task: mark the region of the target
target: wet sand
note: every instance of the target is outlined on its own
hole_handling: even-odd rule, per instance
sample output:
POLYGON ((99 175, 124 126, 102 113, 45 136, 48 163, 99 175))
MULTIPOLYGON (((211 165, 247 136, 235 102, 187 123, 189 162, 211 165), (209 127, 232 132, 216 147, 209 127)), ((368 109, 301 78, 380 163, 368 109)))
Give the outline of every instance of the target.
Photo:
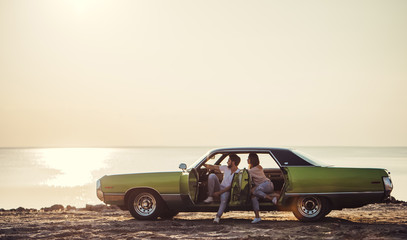
POLYGON ((135 239, 172 239, 176 238, 189 239, 335 239, 407 239, 407 203, 374 204, 355 209, 346 209, 339 211, 333 211, 322 221, 314 223, 303 223, 298 221, 291 212, 261 212, 263 221, 257 224, 250 223, 253 217, 253 212, 228 212, 224 214, 220 224, 212 224, 215 213, 180 213, 172 220, 142 221, 135 220, 127 211, 99 206, 89 206, 83 209, 67 208, 60 206, 39 210, 29 210, 21 208, 16 210, 0 210, 0 239, 135 239))

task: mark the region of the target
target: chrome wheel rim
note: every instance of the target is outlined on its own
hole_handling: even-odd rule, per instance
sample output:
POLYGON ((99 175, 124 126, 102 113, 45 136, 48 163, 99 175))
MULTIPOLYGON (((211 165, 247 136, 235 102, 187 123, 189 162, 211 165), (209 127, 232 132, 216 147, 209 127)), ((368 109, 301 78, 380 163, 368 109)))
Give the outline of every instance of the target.
POLYGON ((134 208, 137 213, 138 214, 142 216, 148 216, 152 214, 155 210, 157 206, 156 200, 154 196, 152 194, 148 193, 140 193, 135 199, 133 204, 134 208))
POLYGON ((301 197, 297 202, 297 208, 300 214, 305 217, 309 218, 317 216, 321 211, 322 205, 320 199, 317 197, 301 197))

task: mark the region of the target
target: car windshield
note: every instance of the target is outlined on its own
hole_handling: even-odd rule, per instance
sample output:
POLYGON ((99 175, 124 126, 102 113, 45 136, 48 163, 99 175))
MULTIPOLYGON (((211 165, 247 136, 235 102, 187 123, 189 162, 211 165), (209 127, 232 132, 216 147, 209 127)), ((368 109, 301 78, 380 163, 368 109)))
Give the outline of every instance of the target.
POLYGON ((208 152, 204 154, 204 155, 200 157, 192 164, 191 163, 190 167, 187 169, 196 168, 201 161, 208 156, 208 153, 209 155, 211 151, 208 151, 208 152))
POLYGON ((326 164, 319 160, 315 160, 315 158, 306 153, 303 152, 298 150, 292 150, 292 152, 306 161, 310 163, 315 166, 319 166, 324 167, 328 166, 328 164, 326 164))

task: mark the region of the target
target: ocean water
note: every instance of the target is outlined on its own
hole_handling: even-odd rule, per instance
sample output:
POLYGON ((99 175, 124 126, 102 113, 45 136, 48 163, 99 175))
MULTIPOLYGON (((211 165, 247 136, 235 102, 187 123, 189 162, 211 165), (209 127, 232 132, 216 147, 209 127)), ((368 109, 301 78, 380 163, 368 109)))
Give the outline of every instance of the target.
MULTIPOLYGON (((101 203, 96 196, 95 184, 97 179, 105 175, 112 174, 169 171, 177 171, 180 163, 185 163, 189 166, 208 151, 211 147, 153 147, 149 148, 0 148, 0 208, 8 209, 20 207, 31 208, 38 208, 46 207, 56 204, 68 205, 83 207, 87 204, 97 204, 101 203)), ((335 166, 384 168, 390 171, 394 187, 392 194, 396 199, 407 201, 407 147, 294 147, 329 165, 335 166)), ((243 160, 240 167, 247 167, 243 160)))

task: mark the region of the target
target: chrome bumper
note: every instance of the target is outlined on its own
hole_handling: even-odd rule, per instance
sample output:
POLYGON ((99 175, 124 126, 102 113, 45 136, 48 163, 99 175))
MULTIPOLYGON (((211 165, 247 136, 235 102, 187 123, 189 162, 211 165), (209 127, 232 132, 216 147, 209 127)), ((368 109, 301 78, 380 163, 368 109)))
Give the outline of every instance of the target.
POLYGON ((393 186, 392 181, 390 177, 390 176, 386 177, 383 177, 383 181, 385 193, 385 198, 389 198, 391 193, 393 189, 393 186))
POLYGON ((101 179, 97 180, 96 185, 96 194, 99 199, 104 202, 104 195, 102 191, 101 186, 100 180, 101 179))

